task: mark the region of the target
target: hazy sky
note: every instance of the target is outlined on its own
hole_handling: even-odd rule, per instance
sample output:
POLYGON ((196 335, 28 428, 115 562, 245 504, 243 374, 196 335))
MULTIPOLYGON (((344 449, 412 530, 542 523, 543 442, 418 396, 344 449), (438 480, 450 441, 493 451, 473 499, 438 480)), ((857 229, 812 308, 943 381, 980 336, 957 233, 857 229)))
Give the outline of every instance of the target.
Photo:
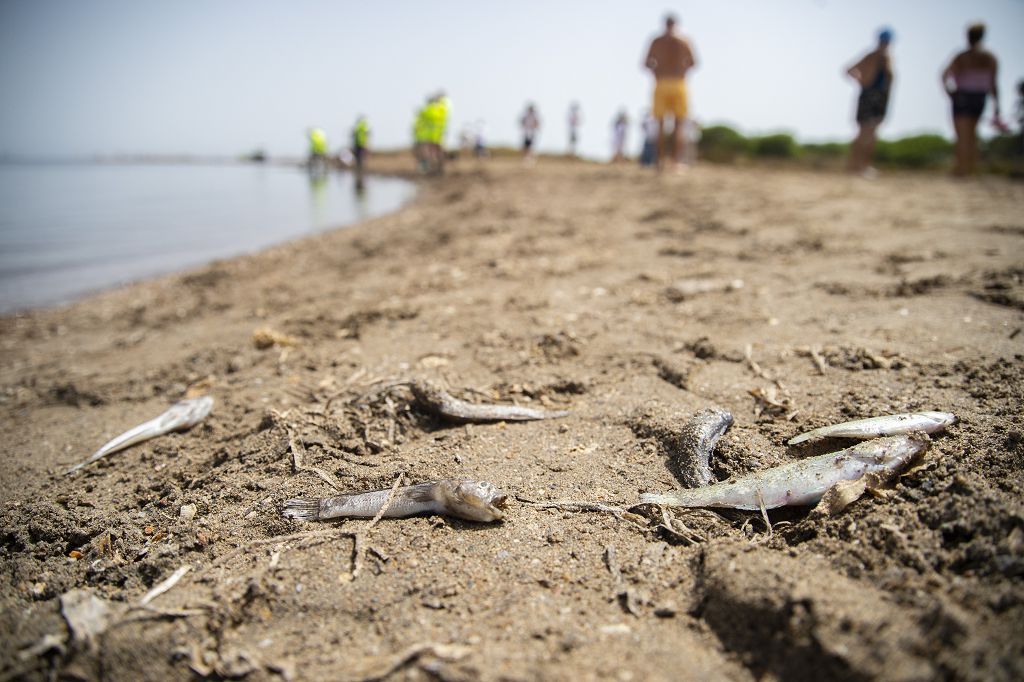
MULTIPOLYGON (((69 0, 0 0, 0 154, 177 153, 237 154, 261 146, 273 154, 304 154, 304 129, 313 123, 326 128, 333 148, 342 145, 358 112, 369 115, 376 146, 408 145, 413 113, 428 92, 444 87, 453 100, 452 128, 484 119, 490 143, 518 143, 518 117, 527 99, 537 101, 542 118, 541 149, 562 151, 566 143, 566 113, 571 100, 581 101, 585 123, 581 140, 585 153, 606 157, 614 112, 625 106, 634 120, 648 103, 652 80, 639 64, 667 9, 679 14, 681 31, 692 39, 700 63, 690 81, 692 115, 702 123, 727 122, 751 133, 787 129, 807 140, 850 136, 856 88, 841 72, 872 45, 879 26, 894 27, 895 91, 883 136, 923 131, 951 132, 947 101, 939 86, 939 71, 965 43, 964 27, 976 18, 988 22, 987 46, 999 57, 1004 118, 1013 112, 1016 82, 1024 78, 1024 0, 717 0, 713 2, 476 1, 340 2, 236 0, 69 0)), ((639 143, 635 126, 629 142, 639 143)))

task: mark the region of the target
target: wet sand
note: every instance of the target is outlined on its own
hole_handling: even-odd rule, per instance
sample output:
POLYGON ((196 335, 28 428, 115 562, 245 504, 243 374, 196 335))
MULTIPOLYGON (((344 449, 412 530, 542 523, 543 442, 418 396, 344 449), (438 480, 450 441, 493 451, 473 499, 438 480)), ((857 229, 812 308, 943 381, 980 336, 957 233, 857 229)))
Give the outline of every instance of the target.
POLYGON ((73 306, 0 319, 0 426, 5 447, 0 525, 0 674, 42 679, 53 669, 88 679, 190 679, 195 673, 254 679, 822 679, 1020 679, 1024 674, 1024 331, 1024 186, 991 177, 964 182, 931 175, 892 175, 875 182, 797 170, 703 166, 679 176, 546 160, 529 169, 509 160, 457 167, 397 213, 349 228, 94 297, 73 306), (668 459, 685 418, 709 404, 729 409, 736 418, 711 463, 719 480, 848 445, 850 440, 787 448, 786 439, 807 428, 858 417, 926 409, 952 410, 962 421, 935 440, 924 462, 885 493, 865 497, 835 517, 819 518, 802 509, 773 510, 769 534, 759 513, 688 511, 639 518, 534 507, 521 499, 633 503, 642 493, 677 487, 668 459), (330 495, 329 477, 346 491, 390 487, 403 472, 410 483, 454 476, 490 480, 513 493, 504 523, 482 524, 437 517, 309 523, 281 519, 276 508, 286 498, 330 495), (418 410, 400 381, 436 380, 460 398, 572 410, 562 420, 452 426, 418 410), (123 430, 158 414, 183 395, 209 390, 218 402, 199 426, 112 455, 71 478, 59 473, 123 430), (69 644, 58 597, 84 587, 119 606, 133 603, 184 564, 193 570, 128 623, 121 614, 92 647, 69 644), (694 278, 744 282, 742 287, 692 294, 679 281, 694 278), (291 338, 289 345, 255 346, 260 328, 291 338), (51 633, 66 650, 27 651, 51 633))

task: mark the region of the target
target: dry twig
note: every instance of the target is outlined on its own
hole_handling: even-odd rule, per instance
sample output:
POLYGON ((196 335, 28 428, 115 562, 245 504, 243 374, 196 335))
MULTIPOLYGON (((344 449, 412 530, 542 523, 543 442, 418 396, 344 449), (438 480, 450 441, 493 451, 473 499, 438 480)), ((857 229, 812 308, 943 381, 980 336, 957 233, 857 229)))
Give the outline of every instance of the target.
POLYGON ((369 523, 354 535, 354 557, 352 575, 352 580, 355 580, 361 572, 363 561, 364 549, 367 545, 369 533, 385 514, 392 503, 398 489, 404 481, 405 477, 405 472, 400 472, 393 485, 382 507, 369 523))
POLYGON ((429 656, 446 661, 457 661, 468 655, 469 649, 465 646, 453 644, 419 643, 410 646, 400 652, 386 656, 368 658, 356 662, 350 667, 350 671, 346 679, 368 682, 382 680, 388 677, 405 666, 425 656, 429 656))
POLYGON ((305 448, 296 438, 293 430, 287 420, 290 415, 290 410, 283 413, 272 410, 271 414, 274 420, 285 430, 292 455, 292 470, 295 474, 305 471, 314 473, 336 490, 342 490, 341 486, 332 474, 321 468, 305 464, 305 448))
POLYGON ((619 507, 599 502, 566 500, 562 501, 537 501, 518 495, 515 499, 530 506, 543 509, 556 509, 568 511, 609 513, 617 518, 645 527, 641 522, 644 518, 640 515, 619 507))
POLYGON ((186 564, 177 569, 173 574, 147 592, 138 602, 138 606, 147 606, 152 600, 173 588, 181 579, 186 574, 192 569, 192 566, 186 564))

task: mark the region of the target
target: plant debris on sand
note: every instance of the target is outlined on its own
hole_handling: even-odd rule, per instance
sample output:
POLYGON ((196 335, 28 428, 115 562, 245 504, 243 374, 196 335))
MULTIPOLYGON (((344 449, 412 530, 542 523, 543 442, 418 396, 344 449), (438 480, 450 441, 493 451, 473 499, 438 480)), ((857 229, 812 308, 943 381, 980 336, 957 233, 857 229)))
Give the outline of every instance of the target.
POLYGON ((29 678, 191 679, 194 675, 260 679, 758 679, 1022 679, 1024 670, 1024 326, 1019 298, 1024 186, 990 178, 959 182, 932 175, 897 175, 872 183, 830 174, 704 166, 663 178, 636 169, 544 160, 530 168, 500 161, 464 166, 424 187, 416 201, 390 216, 194 271, 122 288, 61 308, 0 319, 0 428, 5 445, 0 506, 0 676, 29 678), (852 445, 843 440, 786 447, 785 441, 814 427, 884 414, 943 409, 959 417, 919 464, 890 488, 862 497, 834 516, 791 507, 766 513, 674 509, 627 512, 642 492, 677 487, 671 452, 691 416, 711 406, 730 411, 736 422, 718 442, 709 467, 718 481, 852 445), (280 517, 280 503, 452 478, 490 481, 510 494, 502 523, 484 524, 437 516, 310 523, 280 517), (217 408, 201 424, 132 446, 67 478, 60 474, 114 436, 196 393, 213 395, 217 408), (461 404, 514 406, 567 415, 551 421, 460 423, 423 408, 407 387, 429 381, 461 404), (738 282, 744 286, 703 286, 678 294, 680 282, 738 282))

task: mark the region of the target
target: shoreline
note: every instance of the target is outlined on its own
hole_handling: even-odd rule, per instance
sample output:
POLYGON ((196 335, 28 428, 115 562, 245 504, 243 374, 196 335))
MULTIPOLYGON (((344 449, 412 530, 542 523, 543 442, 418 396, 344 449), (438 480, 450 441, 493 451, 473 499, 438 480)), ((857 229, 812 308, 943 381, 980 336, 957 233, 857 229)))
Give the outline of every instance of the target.
MULTIPOLYGON (((87 299, 110 291, 161 278, 183 275, 215 263, 255 254, 278 245, 305 238, 313 234, 351 228, 358 223, 397 211, 415 198, 422 187, 413 174, 402 173, 395 163, 381 167, 379 172, 367 173, 367 179, 372 183, 374 179, 389 180, 401 180, 409 183, 413 191, 410 198, 383 213, 375 213, 371 207, 369 217, 359 217, 353 214, 347 221, 342 215, 337 222, 313 232, 307 230, 281 235, 282 241, 268 244, 257 243, 240 252, 213 256, 205 253, 209 260, 167 267, 161 266, 148 274, 128 275, 126 279, 105 284, 99 284, 72 294, 54 294, 54 302, 38 304, 23 304, 0 311, 0 317, 23 315, 36 311, 65 308, 87 299)), ((70 164, 99 166, 116 165, 139 165, 137 161, 123 162, 118 161, 112 164, 104 162, 94 162, 86 164, 70 164)), ((221 165, 252 166, 256 164, 240 162, 231 164, 209 163, 203 161, 202 166, 221 165)), ((51 272, 51 281, 70 275, 58 270, 51 272)), ((118 262, 106 265, 107 272, 114 273, 120 269, 118 262)), ((339 176, 352 171, 346 170, 332 170, 331 176, 339 176)), ((161 166, 169 164, 142 162, 146 166, 161 166)), ((189 163, 167 162, 175 166, 189 166, 189 163)), ((199 252, 214 250, 203 246, 199 252)), ((356 210, 349 207, 348 212, 352 213, 356 210)))
POLYGON ((1020 274, 1024 186, 992 177, 968 183, 907 173, 870 183, 834 174, 705 166, 661 178, 635 168, 544 160, 527 169, 516 160, 467 164, 419 185, 414 201, 385 216, 98 295, 63 308, 0 318, 0 432, 8 446, 0 468, 7 492, 0 504, 0 632, 10 645, 0 670, 42 679, 50 665, 83 676, 190 678, 193 669, 271 678, 284 669, 304 678, 373 677, 417 643, 419 652, 400 660, 411 675, 466 679, 674 679, 681 659, 692 676, 744 680, 828 670, 836 679, 1013 676, 1024 671, 1024 649, 1013 633, 1024 620, 1024 485, 1020 464, 1024 443, 1024 288, 1020 274), (860 499, 837 517, 817 517, 795 508, 770 511, 771 534, 757 513, 669 512, 672 528, 600 514, 540 509, 512 499, 502 524, 480 524, 428 516, 319 524, 282 519, 277 508, 286 499, 390 488, 401 473, 409 483, 456 477, 488 480, 522 498, 630 504, 642 493, 679 487, 667 462, 687 416, 712 404, 736 418, 711 460, 716 478, 752 473, 836 446, 786 447, 784 441, 802 430, 853 418, 925 409, 952 410, 961 422, 934 439, 927 459, 888 491, 860 499), (95 649, 19 659, 16 654, 51 634, 67 639, 58 597, 82 588, 116 604, 133 602, 185 564, 194 569, 154 605, 194 615, 110 629, 95 649), (421 412, 399 383, 413 378, 440 382, 461 399, 571 410, 561 421, 451 426, 421 412), (128 427, 155 416, 191 390, 210 393, 216 401, 211 417, 189 431, 167 435, 110 456, 70 478, 59 472, 128 427), (684 282, 744 281, 695 294, 684 282), (256 345, 260 329, 278 333, 284 344, 256 345), (340 492, 303 467, 318 467, 339 482, 340 492), (293 537, 307 531, 330 532, 304 541, 293 537))

